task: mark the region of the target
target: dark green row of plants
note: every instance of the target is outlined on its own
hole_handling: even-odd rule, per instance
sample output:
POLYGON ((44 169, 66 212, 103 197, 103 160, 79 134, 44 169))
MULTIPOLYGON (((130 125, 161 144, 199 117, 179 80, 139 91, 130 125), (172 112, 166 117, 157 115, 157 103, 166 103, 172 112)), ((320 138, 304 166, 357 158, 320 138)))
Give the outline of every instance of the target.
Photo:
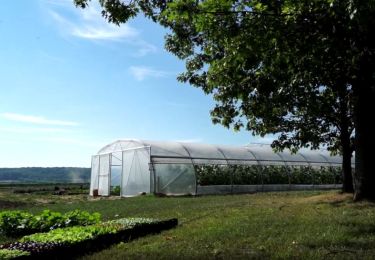
POLYGON ((30 256, 30 253, 26 251, 22 250, 14 249, 1 249, 0 247, 0 259, 8 260, 9 259, 13 259, 30 256))
POLYGON ((100 213, 94 213, 90 214, 89 212, 77 210, 71 211, 64 214, 57 212, 53 212, 49 210, 45 210, 37 215, 22 211, 2 211, 0 214, 0 233, 12 237, 20 236, 40 232, 45 232, 57 228, 77 226, 77 225, 84 226, 95 224, 100 222, 100 213))
POLYGON ((45 194, 52 193, 56 191, 62 190, 66 191, 70 193, 76 193, 80 191, 88 192, 86 191, 91 187, 87 183, 85 184, 72 184, 52 185, 40 185, 18 186, 13 189, 13 193, 20 193, 20 194, 24 193, 45 194))
POLYGON ((119 185, 115 186, 111 186, 110 195, 120 196, 121 195, 120 192, 121 194, 121 189, 119 185))
POLYGON ((324 184, 342 184, 342 178, 341 167, 333 167, 323 166, 319 167, 303 166, 287 166, 271 165, 267 166, 255 165, 195 165, 195 169, 198 185, 204 186, 211 185, 251 185, 274 184, 313 184, 317 185, 324 184))
POLYGON ((177 226, 177 219, 164 220, 164 221, 146 218, 126 218, 96 224, 87 226, 77 226, 57 229, 44 233, 38 233, 25 236, 18 241, 0 246, 0 259, 9 259, 28 256, 35 257, 48 257, 64 259, 74 256, 76 254, 83 254, 88 252, 120 241, 127 240, 151 233, 159 232, 162 230, 171 228, 177 226))
POLYGON ((113 234, 125 229, 132 228, 137 225, 142 224, 155 222, 155 219, 141 218, 133 218, 131 219, 122 219, 99 223, 94 225, 84 226, 76 226, 72 227, 55 229, 45 233, 38 233, 26 236, 21 239, 20 238, 20 242, 34 242, 43 243, 52 242, 66 244, 74 244, 85 240, 92 239, 97 236, 105 234, 113 234))

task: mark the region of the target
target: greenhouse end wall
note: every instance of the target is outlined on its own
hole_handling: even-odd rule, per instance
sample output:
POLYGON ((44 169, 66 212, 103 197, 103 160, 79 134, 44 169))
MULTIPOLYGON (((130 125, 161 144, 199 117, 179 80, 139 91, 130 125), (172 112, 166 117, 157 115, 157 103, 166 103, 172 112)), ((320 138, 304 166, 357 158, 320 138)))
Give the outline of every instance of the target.
POLYGON ((287 153, 274 153, 270 147, 256 145, 244 147, 218 146, 204 144, 131 140, 121 140, 108 145, 101 149, 98 153, 92 157, 92 167, 90 189, 90 195, 97 195, 101 196, 118 195, 125 197, 148 193, 153 193, 161 195, 195 195, 248 193, 266 191, 328 189, 336 189, 341 188, 341 158, 337 156, 331 157, 321 151, 298 153, 294 155, 287 153))

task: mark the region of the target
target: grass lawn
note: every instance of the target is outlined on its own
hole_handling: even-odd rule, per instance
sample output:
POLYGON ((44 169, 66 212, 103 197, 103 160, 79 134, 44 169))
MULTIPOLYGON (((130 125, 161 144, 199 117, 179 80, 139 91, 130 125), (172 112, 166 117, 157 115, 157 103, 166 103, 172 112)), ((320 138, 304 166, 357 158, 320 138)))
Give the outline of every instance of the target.
MULTIPOLYGON (((20 203, 14 207, 36 213, 46 208, 63 212, 75 209, 101 212, 104 220, 128 217, 179 218, 180 225, 176 228, 159 234, 138 239, 128 243, 121 243, 99 252, 82 256, 81 259, 178 259, 182 258, 235 259, 333 259, 375 259, 375 203, 369 202, 352 203, 350 195, 343 195, 335 191, 311 191, 307 192, 293 192, 261 193, 245 195, 212 196, 169 198, 158 198, 153 196, 119 199, 90 199, 82 195, 78 195, 68 198, 48 196, 44 198, 34 195, 24 198, 15 195, 5 196, 0 191, 0 201, 11 200, 20 203)), ((2 243, 8 239, 1 237, 2 243)))

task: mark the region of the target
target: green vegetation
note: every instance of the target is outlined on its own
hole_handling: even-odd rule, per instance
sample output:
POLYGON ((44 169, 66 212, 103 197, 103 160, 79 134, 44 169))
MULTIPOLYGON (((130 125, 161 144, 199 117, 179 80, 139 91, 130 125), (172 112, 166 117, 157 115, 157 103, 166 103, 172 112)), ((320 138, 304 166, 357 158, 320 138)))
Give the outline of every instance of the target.
MULTIPOLYGON (((45 208, 62 213, 78 209, 90 212, 100 212, 104 221, 130 217, 154 218, 161 219, 178 218, 180 223, 178 228, 153 236, 141 238, 128 243, 116 244, 110 248, 83 256, 80 259, 126 259, 145 258, 172 259, 177 257, 214 259, 235 258, 239 259, 258 258, 285 259, 323 259, 327 258, 340 259, 371 259, 375 254, 375 202, 352 202, 351 195, 340 194, 335 191, 305 191, 301 192, 277 192, 246 195, 210 196, 196 197, 173 197, 159 198, 152 196, 143 196, 131 198, 93 198, 86 196, 68 196, 70 203, 64 200, 64 196, 46 196, 43 202, 43 197, 34 195, 17 197, 18 208, 33 213, 41 213, 45 208)), ((13 242, 12 238, 0 236, 0 243, 13 242)), ((10 194, 0 199, 12 199, 20 194, 10 194)))
POLYGON ((19 250, 15 249, 15 250, 4 249, 0 249, 0 259, 12 259, 17 257, 26 256, 30 255, 30 253, 26 252, 27 251, 19 250))
POLYGON ((121 191, 121 189, 119 185, 115 186, 112 186, 111 189, 110 194, 115 196, 119 196, 121 191))
POLYGON ((19 250, 26 251, 34 258, 41 258, 46 259, 51 258, 64 259, 69 258, 102 248, 117 242, 130 240, 134 238, 172 228, 178 224, 176 219, 162 221, 148 218, 123 218, 121 219, 98 223, 86 226, 78 226, 56 229, 43 233, 36 233, 22 238, 18 241, 0 246, 6 258, 11 258, 12 254, 7 250, 15 250, 15 256, 19 256, 19 250))
POLYGON ((309 166, 295 166, 291 167, 270 165, 271 166, 247 165, 194 165, 197 175, 197 183, 202 186, 211 185, 229 185, 233 184, 237 185, 266 184, 336 184, 341 184, 342 180, 341 167, 323 167, 316 168, 309 166))
POLYGON ((7 183, 5 184, 14 183, 88 183, 90 180, 90 174, 91 168, 63 167, 49 167, 45 168, 41 167, 25 167, 23 168, 0 168, 0 183, 7 183))
POLYGON ((49 194, 58 195, 62 195, 62 194, 66 195, 87 194, 89 191, 89 183, 75 183, 77 184, 69 183, 61 183, 47 184, 35 183, 33 184, 4 184, 0 185, 0 188, 12 189, 13 193, 29 193, 43 195, 49 194))
POLYGON ((23 237, 19 242, 42 242, 40 243, 55 242, 65 244, 73 244, 84 241, 92 239, 101 235, 111 234, 115 234, 126 229, 130 229, 136 226, 144 224, 149 224, 157 222, 157 220, 146 218, 128 218, 124 219, 120 219, 83 227, 81 226, 77 226, 66 228, 61 228, 45 233, 38 233, 31 235, 23 237))
POLYGON ((94 224, 100 222, 100 213, 95 213, 91 214, 85 211, 75 210, 62 214, 59 212, 53 212, 49 210, 43 210, 40 214, 36 215, 27 212, 19 211, 4 211, 0 213, 0 233, 1 233, 7 236, 17 236, 39 232, 43 232, 54 229, 58 228, 75 226, 80 225, 84 226, 94 224))

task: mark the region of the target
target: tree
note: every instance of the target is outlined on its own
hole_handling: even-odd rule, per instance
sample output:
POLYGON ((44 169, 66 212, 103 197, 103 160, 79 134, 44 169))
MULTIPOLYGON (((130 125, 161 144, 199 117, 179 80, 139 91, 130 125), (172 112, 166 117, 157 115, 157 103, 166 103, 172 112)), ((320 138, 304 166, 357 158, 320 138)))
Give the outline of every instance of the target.
MULTIPOLYGON (((371 161, 372 149, 375 145, 375 128, 371 122, 371 112, 375 111, 374 42, 371 36, 375 21, 371 18, 375 12, 375 1, 343 0, 309 0, 297 1, 291 0, 215 1, 211 0, 201 1, 186 0, 166 1, 139 1, 100 0, 103 10, 103 16, 111 22, 118 24, 125 22, 141 11, 148 17, 162 25, 171 29, 172 33, 166 37, 166 48, 180 58, 186 60, 186 71, 179 79, 201 88, 207 93, 212 93, 217 105, 212 112, 213 121, 227 126, 231 125, 236 129, 244 127, 258 134, 273 133, 280 133, 278 140, 274 143, 274 147, 298 147, 310 145, 314 148, 321 143, 327 143, 331 150, 341 150, 345 164, 351 156, 351 133, 354 132, 356 157, 355 176, 355 199, 367 198, 375 199, 375 177, 371 161), (304 98, 309 96, 309 102, 304 98)), ((77 5, 85 7, 87 0, 75 0, 77 5)))

